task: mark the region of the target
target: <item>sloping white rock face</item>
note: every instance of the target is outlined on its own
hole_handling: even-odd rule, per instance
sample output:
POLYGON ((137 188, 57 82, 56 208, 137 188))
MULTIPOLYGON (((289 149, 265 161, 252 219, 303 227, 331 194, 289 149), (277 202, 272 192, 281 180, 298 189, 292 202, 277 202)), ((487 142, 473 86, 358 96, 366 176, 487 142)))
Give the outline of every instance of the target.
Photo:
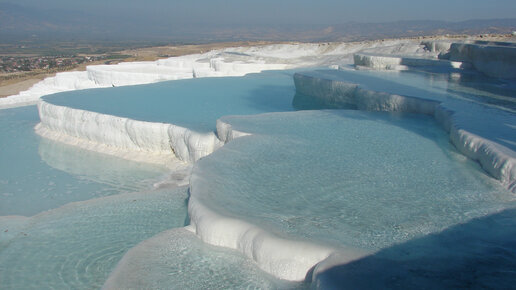
POLYGON ((475 69, 489 76, 501 78, 516 79, 516 44, 512 43, 481 43, 453 43, 450 48, 448 58, 453 61, 469 62, 473 65, 475 69))
POLYGON ((392 70, 407 70, 416 67, 427 67, 449 69, 469 68, 468 64, 458 61, 453 61, 424 57, 419 58, 415 57, 398 56, 388 55, 376 55, 364 53, 358 53, 354 55, 354 62, 356 66, 362 66, 375 69, 392 70))
POLYGON ((383 92, 372 91, 363 88, 358 84, 327 78, 322 73, 319 77, 316 72, 310 72, 309 74, 303 73, 296 73, 294 76, 296 91, 305 95, 316 97, 324 102, 333 106, 344 108, 355 108, 360 110, 373 111, 383 111, 404 112, 417 113, 429 115, 434 114, 436 108, 439 103, 435 101, 422 99, 383 92))
POLYGON ((420 42, 419 46, 411 46, 407 45, 403 48, 394 46, 389 49, 366 49, 354 54, 354 63, 357 68, 363 67, 380 70, 406 70, 425 67, 432 69, 437 69, 446 70, 464 68, 471 68, 470 63, 465 63, 459 60, 439 59, 439 56, 446 53, 450 50, 452 43, 448 41, 442 41, 429 40, 420 42))
POLYGON ((498 42, 476 41, 456 42, 444 41, 424 41, 420 43, 421 47, 417 48, 413 47, 410 49, 398 47, 390 49, 365 49, 354 55, 354 63, 357 68, 364 67, 380 70, 405 70, 424 67, 435 69, 449 70, 464 69, 473 69, 482 73, 488 76, 507 79, 516 79, 516 43, 506 42, 498 42))
MULTIPOLYGON (((240 219, 224 216, 209 209, 201 202, 197 196, 192 195, 189 201, 188 210, 193 231, 205 242, 212 245, 230 248, 237 250, 256 262, 261 269, 279 278, 294 281, 303 281, 312 267, 332 254, 338 251, 343 257, 342 261, 351 261, 364 256, 369 252, 353 249, 337 249, 306 242, 290 240, 279 237, 253 224, 240 219)), ((193 174, 191 184, 195 182, 197 176, 193 174)), ((207 189, 194 189, 202 191, 207 189)))
POLYGON ((61 106, 51 104, 41 100, 38 105, 41 122, 36 128, 36 132, 45 137, 81 147, 130 159, 154 163, 170 163, 170 160, 176 157, 180 160, 186 162, 194 162, 200 158, 211 153, 222 145, 214 133, 199 133, 171 124, 140 121, 61 106))
POLYGON ((516 193, 516 153, 513 146, 509 148, 509 145, 514 144, 514 124, 516 123, 514 114, 493 108, 487 108, 478 104, 467 104, 452 102, 444 102, 437 109, 434 115, 435 119, 441 124, 450 135, 450 140, 460 152, 470 158, 479 162, 483 169, 492 176, 497 179, 509 190, 516 193))
POLYGON ((140 243, 129 251, 124 256, 101 289, 235 289, 295 289, 301 285, 276 278, 260 272, 255 263, 231 250, 207 245, 186 228, 168 230, 140 243))
POLYGON ((430 40, 426 41, 422 41, 421 43, 425 48, 427 51, 435 53, 441 53, 446 52, 450 49, 451 43, 451 41, 445 40, 430 40))

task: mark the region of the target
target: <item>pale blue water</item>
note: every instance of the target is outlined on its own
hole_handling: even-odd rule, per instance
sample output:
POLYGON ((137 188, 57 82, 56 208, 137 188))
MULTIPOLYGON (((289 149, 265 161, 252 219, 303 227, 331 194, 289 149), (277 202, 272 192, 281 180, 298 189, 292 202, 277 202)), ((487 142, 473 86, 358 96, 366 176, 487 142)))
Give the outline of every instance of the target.
MULTIPOLYGON (((457 153, 442 130, 428 117, 348 111, 308 111, 225 118, 236 129, 255 135, 235 140, 196 165, 195 174, 203 178, 197 188, 210 188, 202 192, 204 201, 216 211, 250 221, 281 235, 335 246, 346 245, 375 250, 386 248, 395 252, 431 253, 442 245, 441 239, 431 246, 425 239, 430 234, 491 214, 515 207, 513 195, 501 187, 474 163, 457 153), (411 242, 424 239, 413 248, 411 242)), ((255 265, 234 252, 205 245, 184 230, 161 231, 183 226, 187 221, 185 188, 152 190, 152 184, 165 174, 162 168, 122 160, 41 139, 32 130, 38 119, 35 107, 0 111, 0 288, 12 289, 49 288, 99 288, 125 252, 145 240, 154 244, 136 264, 149 274, 140 278, 142 288, 183 286, 197 288, 286 288, 307 286, 279 281, 257 269, 255 265), (177 243, 171 245, 162 241, 171 238, 177 243), (8 217, 4 215, 24 215, 32 218, 8 217)), ((236 78, 212 78, 168 82, 149 85, 68 92, 45 97, 51 103, 148 121, 173 123, 199 131, 214 131, 216 119, 226 115, 243 115, 292 111, 295 92, 292 79, 293 71, 276 71, 236 78)), ((350 82, 365 83, 369 89, 440 100, 468 100, 502 106, 511 111, 514 101, 508 97, 513 88, 503 83, 464 78, 457 82, 446 75, 432 74, 346 71, 350 82)), ((509 270, 516 260, 510 254, 502 258, 489 252, 476 261, 477 248, 460 249, 449 247, 448 252, 458 253, 471 260, 471 265, 487 259, 490 265, 507 263, 509 270)), ((487 220, 498 231, 490 236, 501 237, 491 246, 505 253, 514 249, 511 239, 499 234, 498 223, 506 228, 514 224, 503 219, 487 220)), ((426 271, 442 275, 442 265, 425 261, 426 271)), ((451 238, 445 234, 444 243, 464 243, 452 230, 451 238)), ((419 277, 408 267, 409 282, 419 277)), ((474 244, 483 249, 490 249, 484 240, 474 244)), ((366 258, 366 267, 357 269, 367 274, 371 268, 366 258)), ((310 103, 302 109, 310 109, 319 104, 310 103)), ((470 228, 458 234, 467 237, 470 228)))
POLYGON ((40 138, 34 132, 34 126, 39 120, 36 106, 13 109, 0 110, 0 289, 84 289, 99 288, 124 253, 139 242, 169 228, 184 226, 186 218, 186 188, 175 190, 150 191, 153 182, 159 181, 166 172, 164 168, 133 162, 79 149, 40 138))
POLYGON ((132 249, 130 253, 124 259, 122 268, 115 271, 113 280, 106 284, 116 289, 309 289, 307 283, 280 280, 260 271, 255 263, 233 250, 205 244, 192 233, 184 229, 174 229, 161 233, 132 249))
MULTIPOLYGON (((80 149, 41 138, 34 133, 34 127, 39 121, 36 106, 0 110, 0 289, 100 289, 113 269, 129 249, 163 231, 184 226, 188 223, 187 212, 187 187, 153 189, 153 183, 160 181, 166 176, 167 171, 161 167, 133 162, 80 149)), ((208 246, 191 234, 178 241, 189 251, 170 252, 171 257, 183 259, 178 266, 185 267, 179 275, 175 275, 171 280, 161 279, 169 288, 182 283, 200 289, 207 285, 217 288, 236 287, 284 288, 297 287, 298 284, 286 283, 264 273, 237 252, 208 246), (184 277, 198 277, 185 282, 184 277), (215 270, 220 276, 213 276, 215 270)))
POLYGON ((516 209, 510 209, 453 226, 441 232, 416 239, 384 249, 375 254, 344 265, 335 266, 322 273, 321 280, 331 278, 332 282, 343 288, 356 289, 513 289, 516 282, 516 209))
POLYGON ((223 117, 236 130, 254 134, 234 140, 209 156, 198 161, 193 171, 196 176, 192 194, 199 196, 205 205, 217 212, 249 221, 293 239, 305 239, 310 241, 376 250, 442 230, 448 227, 516 205, 514 194, 501 187, 497 181, 486 175, 478 165, 457 152, 449 142, 448 137, 432 118, 424 116, 336 110, 267 114, 243 117, 223 117))
POLYGON ((201 132, 214 131, 217 119, 225 115, 246 115, 270 112, 292 111, 292 98, 295 93, 292 76, 295 71, 268 71, 260 74, 252 74, 242 77, 206 78, 171 81, 154 84, 78 91, 61 93, 44 97, 44 99, 54 104, 61 105, 139 120, 158 122, 171 123, 201 132))
POLYGON ((70 202, 79 201, 125 192, 138 191, 150 188, 149 179, 159 180, 165 173, 165 169, 155 166, 128 161, 71 147, 66 145, 42 139, 34 133, 34 127, 39 121, 38 112, 35 106, 12 109, 0 110, 0 216, 11 215, 31 216, 40 212, 61 206, 70 202))
POLYGON ((2 289, 99 289, 125 252, 140 242, 162 231, 176 227, 181 227, 185 224, 187 188, 180 188, 138 193, 128 193, 74 203, 39 214, 22 222, 0 217, 0 228, 3 232, 7 230, 12 237, 0 245, 0 283, 2 289))
MULTIPOLYGON (((355 85, 363 89, 379 92, 386 92, 399 95, 436 101, 447 110, 454 112, 453 118, 456 125, 462 129, 483 138, 494 141, 512 150, 516 150, 516 97, 516 82, 486 78, 473 74, 462 74, 455 76, 448 74, 425 73, 406 71, 399 72, 393 71, 383 71, 318 70, 300 73, 304 75, 311 76, 325 80, 334 80, 355 85)), ((313 96, 307 96, 298 93, 294 96, 293 105, 297 110, 308 109, 357 109, 353 104, 335 103, 330 103, 313 96)))

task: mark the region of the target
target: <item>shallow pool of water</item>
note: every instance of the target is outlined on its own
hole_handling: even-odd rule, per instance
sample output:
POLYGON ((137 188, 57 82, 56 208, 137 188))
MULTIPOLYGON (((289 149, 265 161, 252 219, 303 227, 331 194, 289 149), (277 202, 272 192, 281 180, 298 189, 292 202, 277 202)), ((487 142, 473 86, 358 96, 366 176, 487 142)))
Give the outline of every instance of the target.
POLYGON ((44 99, 54 104, 67 106, 80 109, 145 121, 171 123, 201 132, 214 131, 217 119, 225 115, 244 115, 292 110, 292 98, 295 93, 292 76, 294 71, 268 71, 257 74, 252 74, 242 77, 205 78, 171 81, 145 85, 85 90, 61 93, 44 97, 44 99))
POLYGON ((504 209, 514 204, 514 195, 500 186, 497 181, 486 175, 478 165, 457 152, 449 142, 448 137, 432 118, 426 116, 334 110, 268 114, 254 116, 222 118, 237 130, 254 134, 233 141, 209 156, 199 161, 194 169, 193 194, 211 209, 222 214, 246 220, 291 238, 327 243, 336 246, 343 245, 375 250, 445 229, 449 226, 504 209))
POLYGON ((187 218, 186 208, 187 188, 179 188, 137 193, 128 193, 73 203, 22 220, 18 218, 0 217, 0 228, 3 234, 9 234, 8 239, 0 239, 0 284, 3 289, 98 289, 103 285, 109 274, 127 251, 140 242, 162 231, 172 228, 184 226, 187 218))
POLYGON ((175 229, 163 232, 133 248, 124 258, 106 283, 105 289, 240 289, 310 289, 306 283, 298 282, 291 282, 278 279, 260 270, 255 263, 233 250, 205 244, 194 234, 184 229, 175 229))
POLYGON ((166 172, 164 168, 125 160, 80 149, 43 139, 34 133, 34 127, 39 121, 38 113, 35 105, 21 108, 0 110, 0 216, 11 215, 31 216, 40 212, 61 206, 70 202, 79 201, 126 192, 138 191, 150 188, 153 184, 148 180, 159 180, 166 172))
MULTIPOLYGON (((234 251, 208 246, 184 229, 177 230, 185 235, 167 236, 167 232, 154 238, 160 232, 188 225, 187 207, 188 187, 171 187, 169 178, 175 178, 176 173, 171 174, 162 167, 129 161, 81 149, 40 138, 34 132, 34 126, 39 120, 36 107, 32 106, 23 108, 0 110, 0 182, 0 289, 100 289, 127 251, 145 240, 158 241, 165 253, 159 251, 138 260, 139 264, 160 279, 154 280, 147 276, 138 279, 140 284, 124 284, 125 280, 119 283, 130 288, 139 285, 173 288, 178 285, 223 288, 239 286, 272 289, 304 286, 279 280, 261 271, 251 261, 234 251), (160 265, 170 263, 175 267, 163 269, 160 265), (170 244, 168 238, 175 239, 170 244)), ((142 271, 137 271, 130 276, 137 279, 142 271)))

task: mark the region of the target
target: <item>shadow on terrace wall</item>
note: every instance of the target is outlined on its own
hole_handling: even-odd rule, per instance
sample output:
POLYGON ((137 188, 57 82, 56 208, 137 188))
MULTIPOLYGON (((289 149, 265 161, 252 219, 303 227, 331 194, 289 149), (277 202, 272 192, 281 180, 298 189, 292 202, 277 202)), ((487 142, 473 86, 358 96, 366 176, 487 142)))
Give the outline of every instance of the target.
POLYGON ((345 265, 336 266, 319 274, 317 282, 322 286, 331 280, 337 283, 335 288, 344 289, 457 289, 461 288, 476 289, 513 289, 516 284, 516 207, 488 216, 472 220, 464 224, 458 225, 439 233, 427 236, 385 249, 375 254, 345 265))

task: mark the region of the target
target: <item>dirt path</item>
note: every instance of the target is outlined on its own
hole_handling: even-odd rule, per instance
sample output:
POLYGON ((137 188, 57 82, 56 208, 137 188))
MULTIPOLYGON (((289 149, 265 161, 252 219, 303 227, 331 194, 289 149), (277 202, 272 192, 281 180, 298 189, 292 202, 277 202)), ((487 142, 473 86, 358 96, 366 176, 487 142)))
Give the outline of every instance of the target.
POLYGON ((9 84, 7 84, 0 86, 0 98, 18 94, 20 92, 28 89, 45 78, 43 75, 42 77, 25 79, 21 80, 22 81, 17 80, 16 82, 9 84))

